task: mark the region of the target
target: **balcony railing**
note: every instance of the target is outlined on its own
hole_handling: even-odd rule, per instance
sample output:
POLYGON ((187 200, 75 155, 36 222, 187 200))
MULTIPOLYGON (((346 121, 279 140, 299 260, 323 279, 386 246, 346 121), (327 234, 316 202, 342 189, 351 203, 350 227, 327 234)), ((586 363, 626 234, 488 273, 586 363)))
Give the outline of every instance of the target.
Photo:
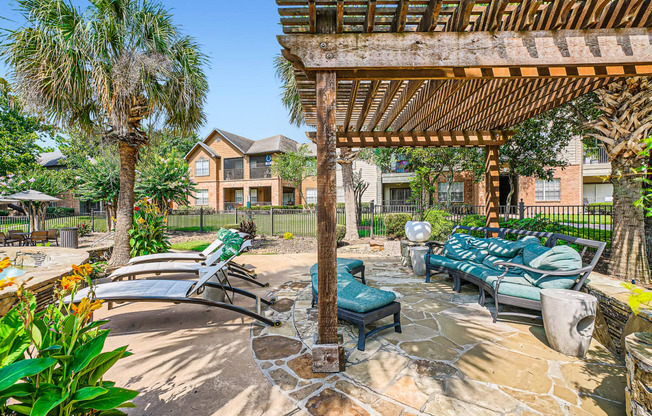
POLYGON ((267 178, 271 178, 271 168, 268 166, 264 166, 260 167, 250 167, 250 178, 253 179, 267 178))
POLYGON ((589 148, 584 148, 584 164, 600 164, 609 163, 609 158, 607 152, 605 148, 601 146, 597 147, 589 148))
POLYGON ((242 168, 239 168, 235 169, 225 169, 224 172, 224 180, 240 180, 244 178, 244 169, 242 168))

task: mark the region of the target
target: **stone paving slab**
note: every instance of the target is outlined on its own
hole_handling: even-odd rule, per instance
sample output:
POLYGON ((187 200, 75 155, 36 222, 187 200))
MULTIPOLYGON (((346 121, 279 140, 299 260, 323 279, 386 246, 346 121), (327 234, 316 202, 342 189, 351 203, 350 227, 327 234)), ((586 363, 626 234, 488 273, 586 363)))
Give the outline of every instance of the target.
POLYGON ((625 366, 599 343, 593 342, 586 358, 569 357, 556 352, 548 346, 543 328, 530 321, 492 323, 491 307, 478 306, 478 289, 471 285, 464 285, 460 294, 455 293, 447 276, 439 275, 429 283, 415 277, 410 269, 401 266, 398 257, 365 262, 368 285, 395 292, 402 305, 402 334, 387 330, 368 339, 365 351, 356 350, 358 328, 340 320, 347 360, 346 371, 338 374, 314 374, 311 368, 311 346, 317 323, 317 310, 311 307, 311 295, 308 270, 288 275, 289 281, 274 294, 280 301, 269 313, 285 322, 281 329, 252 324, 251 349, 256 363, 264 375, 301 409, 312 415, 459 415, 624 415, 625 366))

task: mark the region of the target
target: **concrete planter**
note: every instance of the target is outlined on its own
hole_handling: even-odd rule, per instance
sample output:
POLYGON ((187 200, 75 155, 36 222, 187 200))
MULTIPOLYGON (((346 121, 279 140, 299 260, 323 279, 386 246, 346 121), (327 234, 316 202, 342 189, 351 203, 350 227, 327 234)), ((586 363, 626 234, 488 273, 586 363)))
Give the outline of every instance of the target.
POLYGON ((408 240, 415 242, 423 242, 428 241, 432 232, 432 228, 430 223, 426 221, 408 221, 405 226, 405 235, 408 240))
POLYGON ((652 333, 642 332, 631 334, 625 338, 627 377, 626 397, 627 409, 628 416, 652 416, 652 392, 649 387, 652 386, 652 333))

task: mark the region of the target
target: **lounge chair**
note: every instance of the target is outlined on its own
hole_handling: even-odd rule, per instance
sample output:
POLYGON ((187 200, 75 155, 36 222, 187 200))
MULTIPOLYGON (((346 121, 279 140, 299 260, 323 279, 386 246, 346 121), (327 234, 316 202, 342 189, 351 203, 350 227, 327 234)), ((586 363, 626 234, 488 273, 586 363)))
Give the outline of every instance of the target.
MULTIPOLYGON (((264 316, 261 311, 262 304, 267 305, 273 304, 274 300, 267 300, 247 291, 232 287, 228 282, 226 275, 226 265, 229 260, 225 260, 213 266, 205 267, 198 271, 200 277, 199 281, 173 280, 135 280, 115 282, 100 284, 93 287, 95 298, 111 303, 116 302, 161 302, 184 303, 204 305, 230 310, 253 318, 272 326, 280 326, 280 321, 274 321, 264 316), (233 304, 233 297, 229 297, 227 292, 231 292, 234 296, 238 294, 256 300, 256 309, 253 311, 233 304), (223 291, 229 302, 219 301, 196 296, 202 294, 206 287, 219 289, 223 291), (220 283, 208 281, 215 276, 220 283)), ((84 298, 90 296, 90 288, 84 288, 76 293, 74 299, 69 296, 63 301, 67 303, 79 303, 84 298)))
MULTIPOLYGON (((204 265, 199 263, 183 262, 167 262, 145 263, 125 266, 114 271, 109 277, 111 280, 116 281, 126 279, 135 279, 137 275, 152 274, 158 275, 166 273, 190 273, 199 274, 202 269, 218 264, 223 249, 222 247, 208 257, 204 265)), ((262 283, 246 275, 240 274, 229 273, 231 276, 239 278, 262 287, 268 286, 268 283, 262 283)), ((246 252, 252 245, 251 239, 243 242, 238 253, 246 252)), ((228 268, 230 261, 225 265, 228 268)))
MULTIPOLYGON (((171 261, 177 262, 178 261, 188 261, 203 262, 216 250, 223 245, 222 241, 218 238, 201 252, 178 252, 161 253, 139 256, 129 259, 128 265, 148 263, 171 261)), ((230 230, 236 232, 243 238, 249 234, 241 233, 236 230, 230 230)))
POLYGON ((23 239, 16 239, 2 232, 0 232, 0 244, 1 242, 3 246, 12 246, 16 243, 20 243, 23 239))

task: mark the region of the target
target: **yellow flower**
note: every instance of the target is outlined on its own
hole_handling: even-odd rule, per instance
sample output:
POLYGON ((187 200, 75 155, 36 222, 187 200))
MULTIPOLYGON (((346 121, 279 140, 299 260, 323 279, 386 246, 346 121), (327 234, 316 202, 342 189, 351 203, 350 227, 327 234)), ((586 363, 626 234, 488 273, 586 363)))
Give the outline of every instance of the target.
POLYGON ((145 220, 141 217, 142 218, 138 218, 137 222, 140 224, 144 224, 145 222, 145 220))
POLYGON ((72 290, 77 284, 81 278, 81 276, 76 275, 72 275, 70 276, 65 276, 61 279, 60 284, 63 289, 67 291, 72 290))
POLYGON ((8 277, 0 280, 0 290, 3 290, 8 287, 11 286, 17 285, 15 277, 8 277))
POLYGON ((5 257, 4 259, 0 260, 0 272, 5 268, 9 267, 11 264, 9 257, 5 257))
POLYGON ((74 314, 84 319, 88 318, 94 311, 100 309, 102 305, 103 301, 101 300, 97 300, 91 303, 88 298, 83 298, 78 305, 72 304, 72 309, 74 314))

